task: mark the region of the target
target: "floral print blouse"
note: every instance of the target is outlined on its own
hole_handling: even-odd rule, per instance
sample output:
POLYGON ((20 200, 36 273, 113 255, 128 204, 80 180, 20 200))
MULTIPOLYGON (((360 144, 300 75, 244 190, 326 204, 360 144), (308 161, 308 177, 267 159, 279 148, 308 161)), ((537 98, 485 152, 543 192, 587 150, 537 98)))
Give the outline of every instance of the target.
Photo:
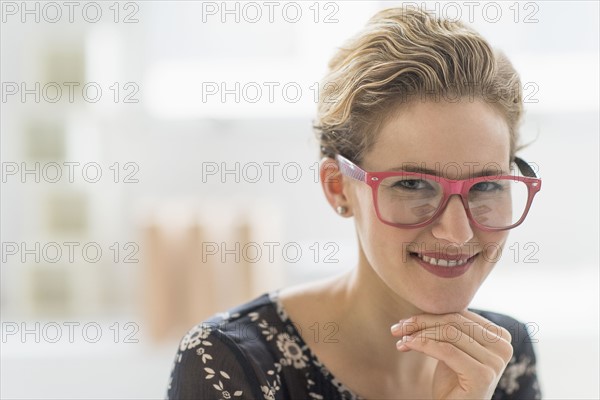
MULTIPOLYGON (((330 400, 361 399, 341 382, 337 380, 317 358, 303 340, 293 323, 288 317, 279 300, 276 290, 211 318, 193 327, 182 339, 175 357, 166 395, 166 399, 323 399, 330 400)), ((472 310, 495 323, 508 329, 513 338, 514 354, 498 384, 492 399, 540 399, 541 395, 536 374, 535 354, 525 325, 505 315, 477 310, 472 310)))

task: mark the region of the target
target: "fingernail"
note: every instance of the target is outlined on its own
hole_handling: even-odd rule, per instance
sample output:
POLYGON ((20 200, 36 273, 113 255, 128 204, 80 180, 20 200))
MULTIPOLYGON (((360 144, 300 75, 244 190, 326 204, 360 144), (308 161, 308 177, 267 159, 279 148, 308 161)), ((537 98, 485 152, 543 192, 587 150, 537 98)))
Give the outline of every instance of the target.
POLYGON ((414 338, 413 336, 403 336, 396 344, 397 348, 401 350, 404 349, 408 349, 408 348, 405 344, 408 342, 412 341, 414 338))
POLYGON ((400 332, 403 328, 405 326, 411 323, 413 319, 413 317, 410 317, 410 318, 402 320, 401 320, 396 324, 391 327, 391 330, 392 334, 395 334, 400 332))

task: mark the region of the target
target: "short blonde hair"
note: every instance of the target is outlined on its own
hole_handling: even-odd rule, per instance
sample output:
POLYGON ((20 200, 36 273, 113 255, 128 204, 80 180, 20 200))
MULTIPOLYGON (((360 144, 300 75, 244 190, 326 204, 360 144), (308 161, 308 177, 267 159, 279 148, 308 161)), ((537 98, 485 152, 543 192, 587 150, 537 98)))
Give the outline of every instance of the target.
POLYGON ((466 96, 485 100, 504 116, 510 131, 510 161, 515 155, 518 139, 518 129, 523 112, 522 93, 520 78, 510 62, 503 53, 493 50, 483 37, 460 22, 440 19, 426 12, 412 9, 394 8, 380 11, 370 19, 365 28, 336 53, 329 64, 329 71, 322 83, 317 116, 314 126, 319 140, 321 156, 333 157, 339 153, 359 164, 372 145, 381 124, 398 103, 415 101, 418 97, 435 100, 443 97, 450 101, 456 101, 466 96))

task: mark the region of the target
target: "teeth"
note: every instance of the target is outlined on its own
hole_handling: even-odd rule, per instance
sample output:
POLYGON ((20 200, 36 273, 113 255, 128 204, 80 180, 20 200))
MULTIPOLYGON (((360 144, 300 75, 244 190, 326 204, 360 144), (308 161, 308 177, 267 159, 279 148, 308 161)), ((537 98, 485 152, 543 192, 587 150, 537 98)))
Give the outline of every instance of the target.
POLYGON ((454 260, 438 259, 431 257, 426 256, 424 255, 416 254, 417 256, 426 262, 432 265, 446 267, 451 267, 464 265, 468 260, 469 259, 459 260, 454 260))

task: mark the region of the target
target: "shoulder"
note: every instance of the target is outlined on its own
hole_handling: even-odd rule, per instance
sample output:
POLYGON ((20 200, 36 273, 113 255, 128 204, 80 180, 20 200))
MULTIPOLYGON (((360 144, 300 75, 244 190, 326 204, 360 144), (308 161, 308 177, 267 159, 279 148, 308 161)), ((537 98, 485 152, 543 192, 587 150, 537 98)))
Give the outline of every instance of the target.
POLYGON ((537 377, 536 364, 536 359, 533 344, 537 342, 536 336, 538 325, 532 322, 523 322, 504 314, 494 312, 475 309, 469 309, 495 324, 507 329, 511 335, 511 343, 513 347, 513 356, 507 365, 499 382, 493 397, 494 400, 505 399, 519 399, 523 398, 536 399, 541 398, 541 392, 537 377))
POLYGON ((213 316, 189 329, 180 341, 173 365, 168 390, 167 398, 211 398, 218 396, 225 398, 262 398, 269 388, 267 372, 274 364, 269 348, 268 337, 263 331, 268 332, 271 325, 278 323, 277 310, 267 293, 254 300, 213 316))

